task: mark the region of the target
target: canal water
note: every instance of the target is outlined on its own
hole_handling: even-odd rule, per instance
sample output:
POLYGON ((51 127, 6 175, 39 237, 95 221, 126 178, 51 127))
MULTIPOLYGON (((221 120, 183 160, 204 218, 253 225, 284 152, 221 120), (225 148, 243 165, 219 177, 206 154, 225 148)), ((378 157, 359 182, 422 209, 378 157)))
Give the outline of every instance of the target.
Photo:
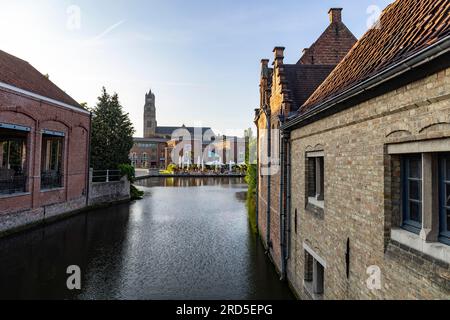
POLYGON ((197 179, 182 178, 178 179, 153 179, 141 181, 139 188, 145 192, 145 198, 140 201, 94 211, 40 228, 0 240, 0 299, 162 299, 294 299, 286 284, 282 283, 267 258, 252 225, 254 218, 246 209, 247 188, 242 179, 213 178, 197 179), (78 291, 69 291, 66 286, 67 266, 76 265, 81 268, 82 289, 78 291))

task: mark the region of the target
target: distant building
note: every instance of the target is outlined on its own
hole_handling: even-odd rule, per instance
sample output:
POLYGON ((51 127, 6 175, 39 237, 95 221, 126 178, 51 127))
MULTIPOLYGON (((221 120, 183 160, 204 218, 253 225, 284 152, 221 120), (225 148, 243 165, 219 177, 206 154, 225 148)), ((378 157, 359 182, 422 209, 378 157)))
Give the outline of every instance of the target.
POLYGON ((130 153, 130 159, 133 166, 140 169, 163 169, 172 163, 179 164, 179 159, 175 160, 171 157, 172 151, 178 146, 181 150, 180 141, 184 137, 184 154, 179 153, 179 157, 183 159, 184 164, 195 164, 199 161, 195 157, 194 150, 199 150, 203 153, 207 147, 215 140, 215 135, 211 128, 189 127, 183 125, 179 127, 173 126, 157 126, 156 109, 156 99, 154 93, 151 91, 145 95, 144 118, 144 138, 134 138, 134 145, 130 153))

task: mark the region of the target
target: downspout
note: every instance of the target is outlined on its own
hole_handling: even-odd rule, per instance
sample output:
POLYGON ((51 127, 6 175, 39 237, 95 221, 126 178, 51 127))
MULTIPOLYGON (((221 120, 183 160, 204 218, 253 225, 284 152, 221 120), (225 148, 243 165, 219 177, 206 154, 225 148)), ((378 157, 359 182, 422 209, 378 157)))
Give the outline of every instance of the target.
POLYGON ((291 235, 292 228, 291 219, 291 168, 292 158, 291 145, 290 132, 287 137, 287 149, 286 172, 286 191, 287 223, 287 239, 286 252, 285 256, 286 262, 290 259, 291 235))
POLYGON ((87 154, 88 157, 87 160, 86 181, 86 206, 89 206, 89 202, 90 184, 90 176, 91 156, 91 147, 92 127, 92 112, 90 112, 89 121, 89 131, 88 135, 87 154))
POLYGON ((266 113, 268 137, 268 168, 267 175, 268 179, 267 198, 267 224, 266 229, 267 233, 266 237, 267 251, 270 255, 270 249, 272 246, 270 237, 271 225, 271 162, 272 164, 271 157, 271 123, 270 114, 266 113))
POLYGON ((256 228, 257 236, 259 233, 259 193, 260 173, 260 163, 259 159, 260 155, 260 145, 259 147, 260 141, 260 132, 258 124, 256 122, 257 128, 257 154, 256 175, 257 173, 256 182, 256 204, 255 208, 256 220, 256 228))
POLYGON ((281 141, 280 150, 280 186, 279 197, 280 227, 280 241, 281 263, 281 280, 283 281, 285 278, 285 231, 285 213, 283 203, 284 205, 284 163, 285 153, 284 146, 285 146, 283 133, 280 133, 280 143, 281 141))

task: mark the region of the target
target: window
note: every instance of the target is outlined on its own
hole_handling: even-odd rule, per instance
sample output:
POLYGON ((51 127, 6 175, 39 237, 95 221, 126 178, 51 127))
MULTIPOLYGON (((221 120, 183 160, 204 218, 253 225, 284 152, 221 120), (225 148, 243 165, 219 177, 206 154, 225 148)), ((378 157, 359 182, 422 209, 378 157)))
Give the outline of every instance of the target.
POLYGON ((440 183, 440 241, 450 245, 450 154, 445 154, 440 157, 440 169, 439 171, 440 183))
POLYGON ((324 289, 324 273, 325 267, 317 260, 316 260, 312 254, 305 250, 305 259, 304 282, 304 286, 307 292, 311 297, 312 299, 317 300, 323 299, 324 289))
POLYGON ((324 181, 325 170, 324 165, 324 152, 313 152, 307 154, 307 175, 306 173, 307 181, 308 203, 318 206, 322 208, 324 207, 324 181))
POLYGON ((420 155, 412 155, 404 156, 402 160, 402 189, 403 221, 403 227, 411 232, 420 233, 422 226, 422 156, 420 155))
POLYGON ((43 134, 41 155, 42 159, 41 164, 41 189, 48 189, 61 188, 63 184, 62 171, 63 145, 64 139, 62 136, 58 136, 46 134, 43 134))
POLYGON ((26 145, 27 133, 25 132, 0 128, 0 195, 11 194, 25 192, 27 179, 26 174, 26 160, 27 154, 26 145))

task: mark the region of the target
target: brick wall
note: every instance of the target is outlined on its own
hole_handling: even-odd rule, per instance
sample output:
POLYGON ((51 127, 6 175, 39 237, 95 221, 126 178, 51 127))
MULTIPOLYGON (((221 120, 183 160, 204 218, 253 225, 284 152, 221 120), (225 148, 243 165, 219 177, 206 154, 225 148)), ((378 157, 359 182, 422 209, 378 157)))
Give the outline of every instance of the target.
POLYGON ((53 206, 67 204, 71 209, 75 203, 81 206, 86 202, 88 166, 88 146, 90 119, 88 114, 38 101, 6 90, 0 90, 0 122, 24 126, 32 129, 27 135, 27 159, 26 174, 28 178, 27 193, 19 196, 0 196, 0 217, 8 221, 15 212, 21 212, 28 210, 37 214, 45 214, 45 209, 53 206), (63 188, 43 192, 40 187, 41 157, 41 144, 42 130, 64 132, 63 157, 63 188))
POLYGON ((390 240, 389 232, 399 214, 399 172, 398 159, 387 154, 385 144, 450 137, 450 68, 439 73, 368 101, 292 132, 292 206, 291 219, 294 226, 295 209, 298 211, 298 232, 291 232, 291 258, 288 263, 288 279, 301 297, 306 297, 303 287, 304 269, 304 248, 305 243, 326 261, 324 298, 329 299, 410 299, 450 298, 450 271, 448 263, 436 260, 390 240), (320 143, 325 154, 325 206, 323 220, 306 208, 305 152, 314 150, 320 143), (369 290, 366 284, 368 267, 373 265, 380 266, 382 274, 382 290, 369 290), (350 242, 350 275, 347 279, 345 257, 348 238, 350 242))

